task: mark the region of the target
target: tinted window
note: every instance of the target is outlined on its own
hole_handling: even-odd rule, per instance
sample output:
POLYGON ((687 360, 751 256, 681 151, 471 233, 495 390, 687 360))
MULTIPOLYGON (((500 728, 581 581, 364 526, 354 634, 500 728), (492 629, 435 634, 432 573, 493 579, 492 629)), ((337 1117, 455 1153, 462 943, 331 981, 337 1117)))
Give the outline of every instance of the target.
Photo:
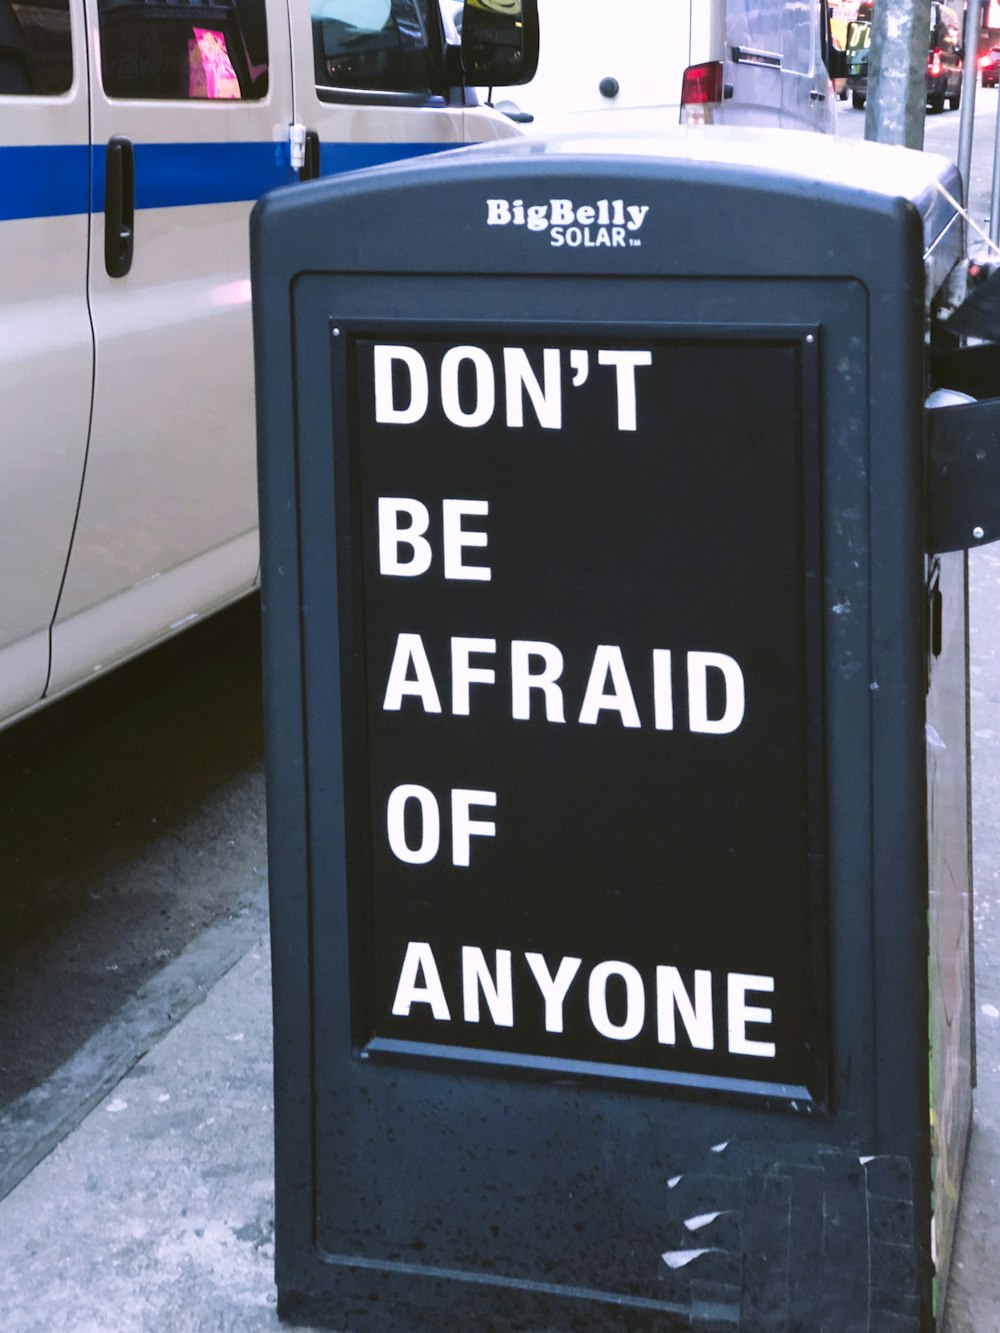
POLYGON ((267 94, 268 74, 264 0, 223 0, 179 5, 151 0, 99 0, 102 80, 105 92, 112 97, 135 99, 223 100, 259 99, 267 94))
POLYGON ((931 49, 938 47, 947 50, 957 51, 960 44, 960 33, 957 15, 952 10, 932 3, 930 19, 931 23, 930 42, 931 49))
POLYGON ((381 91, 429 92, 431 86, 430 47, 426 5, 420 0, 310 0, 317 85, 323 87, 365 89, 381 91))
POLYGON ((0 0, 0 95, 57 95, 69 90, 72 80, 72 59, 68 0, 35 0, 31 3, 20 3, 16 0, 0 0))

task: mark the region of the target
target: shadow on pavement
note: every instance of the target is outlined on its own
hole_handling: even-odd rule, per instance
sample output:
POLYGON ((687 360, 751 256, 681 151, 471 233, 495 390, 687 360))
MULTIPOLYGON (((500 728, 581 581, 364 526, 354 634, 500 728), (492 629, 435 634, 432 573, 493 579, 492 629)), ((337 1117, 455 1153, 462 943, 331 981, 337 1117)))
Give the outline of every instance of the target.
POLYGON ((137 989, 210 924, 227 915, 254 879, 266 872, 258 599, 251 598, 187 631, 169 643, 0 734, 0 807, 4 815, 0 844, 0 1108, 40 1083, 112 1017, 137 989))

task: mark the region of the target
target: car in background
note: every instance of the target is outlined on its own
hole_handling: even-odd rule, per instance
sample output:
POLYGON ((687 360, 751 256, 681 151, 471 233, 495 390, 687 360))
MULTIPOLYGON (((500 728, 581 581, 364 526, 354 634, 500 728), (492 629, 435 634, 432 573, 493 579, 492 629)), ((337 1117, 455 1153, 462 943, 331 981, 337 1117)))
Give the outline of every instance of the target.
POLYGON ((859 7, 858 17, 848 24, 845 45, 847 77, 846 86, 851 98, 854 109, 863 109, 866 101, 868 66, 871 41, 871 5, 859 7))
POLYGON ((957 11, 935 1, 931 4, 930 23, 930 36, 927 71, 927 103, 929 111, 937 113, 943 111, 946 98, 952 110, 959 109, 961 96, 963 71, 961 22, 957 11))
MULTIPOLYGON (((943 112, 946 100, 953 111, 960 107, 963 71, 961 22, 955 10, 937 0, 931 3, 926 80, 928 110, 932 113, 943 112)), ((861 109, 866 105, 868 66, 871 42, 871 4, 859 6, 858 19, 849 24, 847 50, 848 85, 854 109, 861 109)))
POLYGON ((980 58, 978 64, 981 75, 981 83, 983 87, 997 87, 1000 83, 1000 45, 990 49, 980 58))

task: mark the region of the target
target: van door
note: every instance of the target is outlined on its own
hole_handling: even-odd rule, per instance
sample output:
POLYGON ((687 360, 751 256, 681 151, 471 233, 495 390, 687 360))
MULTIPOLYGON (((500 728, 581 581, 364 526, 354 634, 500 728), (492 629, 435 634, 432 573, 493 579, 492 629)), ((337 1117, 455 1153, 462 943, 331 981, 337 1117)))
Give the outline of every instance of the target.
POLYGON ((734 93, 718 118, 726 123, 779 126, 793 129, 834 132, 836 121, 834 96, 821 55, 821 28, 824 0, 805 0, 795 5, 784 0, 727 0, 727 45, 729 56, 725 73, 734 93))
MULTIPOLYGON (((465 143, 467 125, 462 90, 450 88, 445 68, 444 30, 438 0, 306 0, 291 6, 292 56, 295 82, 296 118, 310 131, 311 153, 318 149, 318 165, 310 162, 306 174, 331 175, 350 169, 433 152, 465 143)), ((470 120, 480 126, 476 137, 501 137, 518 131, 498 113, 478 109, 470 113, 470 120)))
POLYGON ((777 127, 781 121, 784 56, 779 5, 772 0, 726 0, 726 82, 732 90, 732 96, 723 103, 717 120, 726 124, 777 127))
POLYGON ((90 451, 78 522, 53 639, 53 689, 84 679, 96 664, 118 660, 200 612, 214 608, 251 586, 257 566, 254 397, 250 308, 248 219, 251 203, 270 187, 294 181, 287 144, 292 105, 287 11, 277 0, 191 0, 181 5, 132 0, 85 0, 92 35, 93 216, 89 290, 97 359, 90 451))
POLYGON ((0 0, 0 402, 3 416, 0 433, 0 719, 11 716, 41 698, 49 669, 49 631, 62 581, 84 467, 93 369, 93 347, 86 302, 88 223, 88 113, 82 0, 45 0, 44 5, 0 0))
POLYGON ((828 0, 809 0, 799 5, 784 4, 780 6, 782 34, 781 45, 783 57, 782 126, 786 128, 827 132, 835 132, 836 115, 835 94, 822 58, 822 25, 827 21, 823 10, 828 0))

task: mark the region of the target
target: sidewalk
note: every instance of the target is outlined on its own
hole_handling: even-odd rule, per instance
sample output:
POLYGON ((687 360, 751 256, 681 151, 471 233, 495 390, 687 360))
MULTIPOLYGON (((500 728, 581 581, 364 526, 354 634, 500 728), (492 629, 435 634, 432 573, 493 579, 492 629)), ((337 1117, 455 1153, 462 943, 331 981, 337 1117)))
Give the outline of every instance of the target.
MULTIPOLYGON (((262 937, 92 1110, 73 1131, 0 1202, 0 1325, 5 1333, 271 1333, 294 1326, 278 1323, 273 1278, 273 1168, 269 948, 262 937)), ((995 1333, 1000 1327, 1000 1277, 995 1260, 998 1209, 995 1178, 1000 1149, 995 1109, 979 1104, 967 1172, 946 1333, 995 1333)), ((983 1072, 996 1084, 993 1062, 983 1072)))
POLYGON ((0 1325, 6 1333, 251 1333, 279 1329, 273 1280, 273 1195, 271 1034, 268 948, 262 938, 87 1116, 78 1127, 0 1203, 0 1325))

